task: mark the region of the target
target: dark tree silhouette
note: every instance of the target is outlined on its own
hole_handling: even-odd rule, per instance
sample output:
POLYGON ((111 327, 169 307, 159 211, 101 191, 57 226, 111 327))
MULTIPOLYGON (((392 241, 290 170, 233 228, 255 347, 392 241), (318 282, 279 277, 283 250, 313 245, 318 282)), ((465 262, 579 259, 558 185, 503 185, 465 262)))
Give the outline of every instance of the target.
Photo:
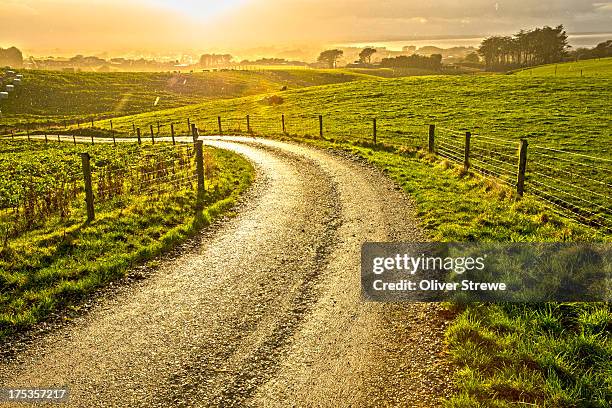
POLYGON ((552 28, 547 26, 528 31, 522 30, 514 36, 492 36, 483 40, 478 52, 484 59, 487 69, 492 70, 503 70, 511 68, 553 63, 562 61, 567 54, 568 45, 567 36, 563 25, 552 28))
POLYGON ((21 51, 15 47, 11 47, 7 49, 0 48, 0 66, 21 67, 23 64, 23 56, 21 51))
POLYGON ((465 63, 466 62, 471 63, 478 63, 480 62, 480 58, 478 54, 479 53, 473 52, 469 54, 464 58, 465 63))
POLYGON ((203 54, 200 58, 200 65, 203 67, 213 67, 226 66, 230 65, 233 57, 229 54, 203 54))
POLYGON ((335 68, 337 63, 337 61, 343 54, 343 50, 334 49, 332 50, 328 50, 324 51, 320 54, 318 58, 318 62, 324 63, 330 68, 335 68))
POLYGON ((429 57, 415 54, 410 56, 400 56, 393 58, 384 58, 381 62, 381 67, 390 68, 417 68, 433 70, 440 70, 442 67, 441 60, 442 62, 442 55, 438 54, 433 54, 429 57))
POLYGON ((360 61, 365 64, 371 64, 371 59, 372 55, 376 53, 378 51, 374 48, 367 47, 361 51, 359 55, 360 61))

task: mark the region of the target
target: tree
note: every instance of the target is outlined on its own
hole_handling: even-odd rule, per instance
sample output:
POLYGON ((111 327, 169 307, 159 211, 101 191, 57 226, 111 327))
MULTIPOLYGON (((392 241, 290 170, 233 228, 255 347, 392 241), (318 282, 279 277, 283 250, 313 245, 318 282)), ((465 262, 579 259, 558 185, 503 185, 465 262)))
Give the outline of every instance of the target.
POLYGON ((208 67, 229 66, 233 58, 230 54, 203 54, 200 58, 200 65, 203 67, 208 67))
POLYGON ((337 63, 337 61, 343 54, 343 50, 334 49, 332 50, 328 50, 324 51, 320 54, 318 58, 318 62, 324 63, 330 68, 335 68, 337 63))
POLYGON ((381 67, 388 68, 416 68, 432 70, 440 70, 442 66, 441 62, 442 60, 442 55, 438 54, 432 54, 430 57, 414 54, 410 56, 403 55, 393 58, 383 58, 381 62, 381 67))
POLYGON ((547 26, 528 31, 522 30, 513 37, 503 37, 497 36, 489 37, 482 41, 478 52, 483 58, 487 68, 491 70, 501 70, 516 67, 559 62, 566 58, 568 46, 567 36, 563 25, 552 28, 547 26))
POLYGON ((472 52, 465 57, 465 62, 472 63, 478 63, 480 62, 480 58, 477 52, 472 52))
POLYGON ((365 64, 371 64, 371 59, 372 55, 376 53, 378 51, 374 48, 366 47, 360 52, 359 57, 361 62, 365 64))
POLYGON ((23 63, 23 56, 21 51, 15 47, 11 47, 7 49, 0 48, 0 66, 22 67, 23 63))

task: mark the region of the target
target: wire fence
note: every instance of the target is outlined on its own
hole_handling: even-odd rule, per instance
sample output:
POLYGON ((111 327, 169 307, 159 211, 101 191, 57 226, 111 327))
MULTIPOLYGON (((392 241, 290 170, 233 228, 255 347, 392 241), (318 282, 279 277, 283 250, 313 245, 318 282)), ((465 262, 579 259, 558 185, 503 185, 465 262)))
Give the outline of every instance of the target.
MULTIPOLYGON (((404 149, 426 150, 451 162, 464 166, 466 171, 470 171, 514 189, 519 197, 526 194, 535 196, 554 211, 588 225, 612 232, 612 210, 610 196, 612 184, 612 160, 605 158, 536 145, 528 145, 525 141, 524 164, 521 168, 521 142, 514 140, 462 132, 442 126, 414 123, 399 117, 396 111, 384 112, 375 116, 343 111, 336 114, 319 115, 312 113, 266 115, 235 112, 229 115, 198 118, 197 127, 199 135, 248 135, 317 138, 370 146, 381 145, 404 149)), ((139 136, 140 143, 153 142, 161 136, 169 137, 193 136, 194 121, 190 118, 150 119, 127 125, 123 122, 117 135, 132 137, 139 136)), ((123 177, 129 181, 121 185, 121 189, 133 189, 134 177, 131 173, 123 177)), ((164 168, 158 173, 159 177, 177 177, 171 170, 164 168)), ((61 134, 61 128, 45 132, 45 140, 51 142, 54 138, 46 133, 61 134)), ((113 130, 112 119, 107 121, 106 132, 113 130)), ((14 137, 20 130, 14 129, 10 137, 14 137)), ((95 143, 96 135, 91 135, 91 142, 95 143)), ((117 178, 111 175, 106 177, 110 180, 117 178)), ((103 189, 102 196, 108 193, 103 189)), ((146 183, 147 173, 143 177, 146 183)))
MULTIPOLYGON (((77 149, 71 148, 58 155, 56 150, 45 151, 44 144, 28 144, 27 160, 18 161, 10 158, 0 157, 0 168, 3 173, 0 177, 0 242, 4 248, 9 240, 43 225, 51 219, 62 221, 64 225, 83 220, 87 206, 102 208, 108 203, 129 203, 131 199, 142 196, 144 202, 152 202, 159 199, 161 195, 172 195, 185 190, 197 191, 199 185, 196 161, 196 145, 186 143, 178 144, 160 143, 153 145, 138 145, 134 143, 113 146, 105 143, 102 150, 95 150, 91 153, 79 153, 77 149), (83 157, 87 157, 87 165, 83 162, 83 157)), ((206 166, 202 165, 202 173, 206 166)))

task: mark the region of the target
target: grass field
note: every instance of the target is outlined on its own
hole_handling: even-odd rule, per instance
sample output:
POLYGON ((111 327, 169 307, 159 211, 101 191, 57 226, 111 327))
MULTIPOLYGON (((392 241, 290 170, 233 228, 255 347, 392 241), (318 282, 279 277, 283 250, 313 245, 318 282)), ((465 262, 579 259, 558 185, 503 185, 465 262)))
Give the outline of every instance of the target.
MULTIPOLYGON (((518 202, 512 189, 498 180, 492 180, 464 170, 445 159, 425 153, 428 123, 438 124, 438 137, 449 139, 457 132, 473 131, 475 145, 491 137, 503 144, 528 137, 531 149, 537 145, 607 159, 612 159, 612 116, 609 102, 612 98, 612 74, 607 71, 608 60, 587 62, 602 75, 590 76, 558 75, 563 68, 557 67, 557 76, 546 66, 540 75, 530 75, 432 76, 354 82, 241 97, 122 117, 114 120, 115 129, 124 135, 131 134, 133 125, 147 130, 150 124, 183 123, 188 116, 204 134, 217 134, 217 116, 221 116, 225 133, 246 133, 246 114, 255 133, 308 143, 324 148, 345 150, 366 159, 383 170, 415 200, 420 220, 432 239, 443 241, 612 241, 612 235, 604 230, 582 225, 554 213, 541 200, 529 195, 518 202), (376 117, 378 126, 378 145, 372 145, 372 121, 376 117), (318 115, 323 115, 325 140, 318 138, 318 115), (286 134, 281 133, 281 114, 285 114, 286 134), (282 96, 282 101, 272 104, 270 96, 282 96)), ((457 308, 458 316, 447 332, 449 352, 459 368, 456 376, 457 394, 446 403, 446 407, 608 407, 612 396, 612 308, 605 304, 551 304, 537 305, 473 305, 457 308)), ((612 173, 603 168, 594 170, 588 177, 600 177, 606 182, 612 173)), ((582 164, 558 160, 554 165, 566 170, 582 164)), ((100 130, 109 126, 105 121, 95 123, 100 130)))
POLYGON ((65 119, 87 121, 92 117, 109 117, 199 103, 210 99, 231 98, 268 92, 277 91, 286 86, 288 89, 345 82, 373 78, 361 74, 343 71, 298 69, 284 70, 226 71, 183 73, 72 73, 49 71, 23 71, 24 79, 23 83, 9 99, 0 102, 0 107, 4 115, 3 124, 7 125, 23 122, 50 121, 60 123, 65 119))
POLYGON ((290 134, 319 136, 318 114, 323 116, 325 138, 349 142, 372 141, 372 120, 377 119, 378 142, 409 147, 424 147, 427 143, 427 124, 436 124, 438 141, 446 144, 454 156, 462 156, 462 132, 471 131, 473 149, 497 150, 494 159, 481 152, 479 158, 490 171, 498 173, 511 185, 516 179, 516 158, 519 139, 526 138, 529 143, 529 189, 554 202, 569 203, 577 215, 587 223, 612 228, 607 187, 612 184, 612 171, 609 167, 612 154, 612 119, 608 101, 612 99, 612 79, 608 77, 587 78, 565 77, 537 77, 510 75, 488 75, 484 76, 431 76, 357 82, 294 90, 283 94, 281 104, 267 103, 272 94, 215 101, 210 103, 120 118, 115 121, 115 127, 126 135, 134 126, 149 129, 149 124, 179 122, 189 116, 204 134, 218 134, 217 116, 221 116, 223 129, 229 133, 247 131, 246 114, 250 114, 250 126, 255 133, 263 135, 281 134, 281 115, 285 115, 286 132, 290 134), (581 176, 578 188, 567 182, 569 177, 573 177, 581 176), (571 153, 547 152, 550 148, 566 151, 571 153), (575 154, 593 156, 589 160, 575 154))
POLYGON ((581 75, 585 77, 604 77, 608 78, 612 77, 612 58, 606 58, 602 59, 593 59, 561 64, 555 64, 540 66, 535 68, 518 71, 515 75, 524 76, 544 76, 548 77, 552 76, 569 77, 580 77, 581 75))
POLYGON ((206 148, 207 176, 207 191, 204 197, 204 211, 197 211, 193 184, 176 183, 164 187, 163 176, 154 182, 140 178, 150 176, 151 172, 140 164, 154 157, 156 163, 167 163, 174 157, 172 166, 178 166, 180 157, 174 156, 176 149, 161 144, 139 148, 134 145, 99 145, 93 146, 47 145, 40 143, 0 141, 0 189, 3 193, 0 208, 0 231, 2 238, 0 255, 0 338, 20 329, 26 328, 47 317, 50 313, 70 307, 78 307, 80 301, 93 291, 124 275, 130 267, 140 264, 166 251, 230 209, 239 195, 249 186, 253 176, 253 168, 245 159, 228 151, 206 148), (76 181, 81 179, 79 153, 85 150, 91 154, 96 201, 96 220, 87 224, 82 192, 76 181), (144 189, 117 191, 119 184, 125 185, 135 169, 144 189), (70 189, 74 175, 76 190, 62 206, 58 199, 57 189, 70 189), (17 195, 28 185, 25 198, 17 195), (19 205, 24 199, 31 204, 19 205))
MULTIPOLYGON (((531 144, 610 159, 612 155, 611 75, 592 77, 545 75, 503 75, 405 78, 335 85, 313 89, 300 89, 283 94, 283 104, 271 105, 260 95, 117 119, 118 127, 127 133, 132 122, 142 127, 154 120, 169 121, 188 116, 206 133, 217 133, 216 117, 221 116, 227 133, 246 130, 245 114, 250 114, 251 128, 258 134, 270 134, 329 148, 347 150, 364 158, 381 168, 415 199, 422 223, 433 239, 447 241, 612 241, 611 233, 578 224, 555 214, 533 196, 516 202, 512 191, 502 183, 467 173, 446 160, 435 159, 414 147, 426 145, 427 124, 436 122, 442 135, 471 130, 475 135, 513 141, 527 137, 531 144), (324 115, 325 141, 318 138, 318 114, 324 115), (378 145, 372 146, 372 120, 378 118, 378 145), (285 115, 288 136, 281 136, 281 114, 285 115)), ((551 304, 537 305, 472 305, 458 309, 458 317, 448 330, 449 352, 459 368, 455 379, 459 393, 445 403, 447 407, 608 407, 612 396, 612 309, 606 304, 551 304)), ((609 181, 610 171, 599 169, 596 174, 609 181)), ((559 159, 554 165, 564 166, 559 159)))
MULTIPOLYGON (((282 94, 283 103, 275 105, 267 104, 263 95, 226 100, 221 100, 185 107, 119 118, 115 120, 116 129, 126 133, 131 132, 132 122, 144 129, 158 120, 167 123, 189 117, 205 132, 217 132, 217 116, 221 116, 226 127, 246 129, 246 115, 250 113, 252 129, 260 133, 281 131, 281 113, 287 116, 287 132, 318 134, 318 114, 324 115, 326 136, 341 140, 371 139, 372 118, 378 118, 378 134, 381 141, 413 143, 416 136, 423 140, 423 127, 431 123, 456 130, 511 140, 527 137, 533 142, 573 151, 611 156, 612 120, 608 102, 612 97, 612 78, 566 78, 489 75, 485 76, 436 76, 369 81, 294 90, 282 94)), ((107 123, 99 122, 99 127, 108 127, 107 123)))

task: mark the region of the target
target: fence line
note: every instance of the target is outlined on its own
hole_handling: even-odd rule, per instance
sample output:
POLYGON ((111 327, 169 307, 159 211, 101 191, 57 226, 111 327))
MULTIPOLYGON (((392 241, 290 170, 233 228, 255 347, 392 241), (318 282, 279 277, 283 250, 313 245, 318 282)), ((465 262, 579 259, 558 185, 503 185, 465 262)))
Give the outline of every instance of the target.
MULTIPOLYGON (((524 143, 523 150, 520 142, 474 133, 464 132, 438 125, 430 125, 428 135, 426 124, 406 125, 394 125, 397 116, 364 115, 356 113, 334 120, 333 116, 322 116, 316 113, 291 115, 283 114, 268 116, 236 113, 225 117, 212 117, 199 121, 198 134, 227 135, 234 134, 282 136, 288 137, 295 136, 330 139, 342 142, 356 142, 405 148, 428 149, 430 153, 442 157, 484 177, 495 180, 514 188, 518 197, 527 194, 536 196, 555 211, 574 218, 583 223, 612 231, 612 212, 610 191, 612 187, 612 160, 591 155, 524 143)), ((152 148, 154 142, 166 132, 171 133, 173 142, 175 136, 192 135, 188 127, 195 125, 191 119, 157 118, 132 123, 128 135, 132 137, 141 132, 140 143, 146 143, 152 148)), ((7 137, 15 137, 19 130, 15 129, 7 137)), ((91 135, 91 141, 95 144, 96 136, 91 135)), ((60 135, 55 129, 49 133, 60 135)), ((52 142, 46 136, 47 144, 52 142)), ((109 120, 109 128, 113 126, 109 120)))
POLYGON ((206 190, 204 179, 205 163, 198 164, 198 158, 203 160, 202 149, 202 141, 193 144, 163 144, 140 146, 121 152, 117 150, 99 152, 100 156, 96 158, 96 154, 82 153, 79 161, 78 154, 73 150, 57 162, 51 163, 42 156, 40 163, 28 163, 28 168, 9 172, 4 181, 4 189, 0 201, 0 246, 5 245, 9 240, 42 224, 51 218, 64 220, 79 217, 82 210, 86 209, 87 221, 94 221, 96 208, 118 197, 126 197, 145 194, 150 198, 175 191, 179 188, 193 190, 201 203, 206 190))

